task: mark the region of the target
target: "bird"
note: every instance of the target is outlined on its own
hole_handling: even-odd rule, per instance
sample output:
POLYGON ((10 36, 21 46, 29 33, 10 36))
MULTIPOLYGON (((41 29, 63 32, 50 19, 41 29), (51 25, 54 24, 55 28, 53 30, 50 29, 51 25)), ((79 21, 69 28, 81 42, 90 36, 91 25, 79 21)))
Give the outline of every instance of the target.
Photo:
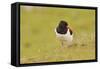
POLYGON ((73 32, 71 28, 69 27, 68 22, 64 21, 66 20, 61 20, 58 25, 55 29, 56 36, 60 41, 61 42, 61 46, 65 46, 65 45, 69 47, 72 46, 73 36, 73 32))

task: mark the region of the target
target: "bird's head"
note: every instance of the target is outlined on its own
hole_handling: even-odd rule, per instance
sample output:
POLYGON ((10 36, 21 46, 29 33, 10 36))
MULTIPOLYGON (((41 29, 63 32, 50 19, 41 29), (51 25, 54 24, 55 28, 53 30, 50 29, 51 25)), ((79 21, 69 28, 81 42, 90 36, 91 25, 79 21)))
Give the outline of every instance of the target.
POLYGON ((65 28, 69 25, 68 24, 67 22, 62 20, 61 22, 60 20, 59 27, 64 28, 65 28))

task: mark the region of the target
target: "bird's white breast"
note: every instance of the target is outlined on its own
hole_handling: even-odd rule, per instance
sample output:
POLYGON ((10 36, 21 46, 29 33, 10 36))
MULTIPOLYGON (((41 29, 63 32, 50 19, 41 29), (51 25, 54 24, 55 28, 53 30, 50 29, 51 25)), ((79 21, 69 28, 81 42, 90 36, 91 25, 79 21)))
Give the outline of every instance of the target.
POLYGON ((73 35, 71 35, 69 29, 68 30, 66 34, 60 34, 55 31, 56 33, 57 38, 61 40, 68 41, 66 42, 71 42, 73 39, 73 35))

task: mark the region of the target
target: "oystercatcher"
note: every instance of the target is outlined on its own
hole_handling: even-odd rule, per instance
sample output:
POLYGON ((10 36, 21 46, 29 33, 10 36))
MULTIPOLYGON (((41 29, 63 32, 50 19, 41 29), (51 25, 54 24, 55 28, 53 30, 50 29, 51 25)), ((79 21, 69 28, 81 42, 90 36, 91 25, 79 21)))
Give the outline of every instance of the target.
POLYGON ((61 20, 55 30, 57 38, 61 41, 61 45, 63 46, 68 45, 66 46, 71 46, 72 44, 73 36, 73 32, 68 25, 68 23, 66 21, 62 20, 62 22, 61 20))

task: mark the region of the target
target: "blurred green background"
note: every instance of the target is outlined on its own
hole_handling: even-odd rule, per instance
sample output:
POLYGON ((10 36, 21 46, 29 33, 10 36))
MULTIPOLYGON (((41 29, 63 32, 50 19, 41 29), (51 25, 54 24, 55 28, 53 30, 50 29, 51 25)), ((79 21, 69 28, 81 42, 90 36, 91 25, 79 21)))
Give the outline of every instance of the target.
POLYGON ((21 40, 20 45, 20 60, 21 64, 27 63, 31 63, 48 62, 66 61, 83 60, 88 60, 95 59, 95 10, 84 9, 66 8, 47 7, 42 7, 34 6, 36 7, 30 6, 21 6, 20 9, 20 29, 21 40), (67 21, 69 25, 73 31, 74 32, 73 43, 72 47, 66 47, 68 46, 62 47, 60 42, 56 37, 54 30, 57 26, 61 20, 63 20, 67 21))

